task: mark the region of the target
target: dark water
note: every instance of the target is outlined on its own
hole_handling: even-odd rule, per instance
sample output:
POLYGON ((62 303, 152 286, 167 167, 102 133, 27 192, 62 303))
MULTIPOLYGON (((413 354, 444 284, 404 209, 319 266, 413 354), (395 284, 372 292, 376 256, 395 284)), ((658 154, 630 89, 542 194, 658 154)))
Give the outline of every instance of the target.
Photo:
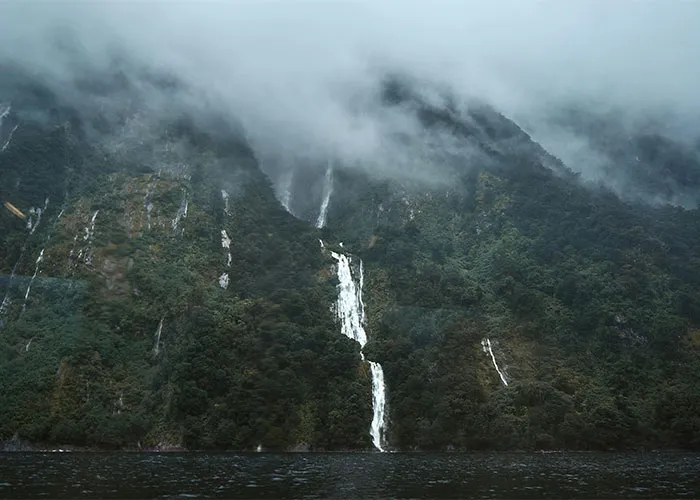
POLYGON ((115 453, 0 453, 0 498, 358 498, 700 498, 700 455, 668 453, 652 454, 588 454, 566 453, 538 454, 212 454, 197 453, 175 454, 115 453))

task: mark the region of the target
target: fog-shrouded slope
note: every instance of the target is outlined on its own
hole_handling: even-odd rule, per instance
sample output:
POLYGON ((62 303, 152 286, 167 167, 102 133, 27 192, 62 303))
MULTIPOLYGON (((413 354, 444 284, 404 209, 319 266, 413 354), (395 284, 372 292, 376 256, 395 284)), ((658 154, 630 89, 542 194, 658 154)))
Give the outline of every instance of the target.
POLYGON ((211 113, 158 113, 148 105, 144 85, 163 97, 176 83, 147 74, 138 88, 118 74, 105 83, 87 79, 82 101, 57 96, 25 75, 0 86, 1 139, 10 143, 0 155, 0 195, 25 217, 4 208, 0 223, 3 308, 0 314, 0 439, 108 447, 165 447, 245 449, 288 449, 304 444, 323 449, 383 449, 698 448, 700 431, 700 224, 695 210, 627 204, 610 191, 589 187, 510 120, 484 103, 426 98, 412 80, 394 76, 380 83, 374 103, 377 113, 398 113, 416 122, 420 138, 396 132, 392 149, 404 149, 427 171, 393 176, 331 157, 320 161, 261 166, 265 151, 252 152, 239 129, 211 119, 211 113))
POLYGON ((697 208, 700 183, 700 132, 696 124, 689 120, 684 122, 672 116, 655 113, 633 117, 623 109, 615 109, 602 112, 592 105, 590 110, 579 104, 553 111, 539 124, 540 134, 558 155, 566 160, 570 167, 580 171, 583 177, 610 185, 623 199, 660 205, 669 203, 691 208, 697 208))
POLYGON ((8 101, 10 123, 19 125, 8 148, 0 155, 1 197, 24 214, 22 219, 4 208, 0 223, 3 308, 0 314, 0 439, 18 438, 33 442, 110 447, 168 447, 248 449, 284 449, 303 444, 323 449, 370 447, 371 393, 369 372, 363 370, 353 342, 341 335, 329 309, 336 297, 330 270, 332 259, 319 251, 315 228, 292 217, 280 206, 247 145, 233 133, 223 141, 201 131, 185 117, 159 123, 147 114, 126 110, 122 119, 102 121, 103 130, 94 130, 102 117, 77 111, 44 88, 43 102, 29 102, 24 84, 8 101))
MULTIPOLYGON (((434 134, 449 132, 469 145, 469 156, 452 164, 452 185, 439 187, 377 179, 354 170, 336 173, 327 221, 327 231, 341 235, 346 247, 363 258, 366 278, 365 298, 371 341, 365 351, 383 364, 388 387, 389 441, 399 447, 609 448, 620 447, 697 447, 700 428, 698 378, 700 364, 699 223, 696 210, 627 203, 605 188, 588 186, 511 122, 487 106, 476 104, 461 112, 437 108, 392 81, 386 105, 408 108, 434 134)), ((675 164, 692 172, 694 163, 675 164)))

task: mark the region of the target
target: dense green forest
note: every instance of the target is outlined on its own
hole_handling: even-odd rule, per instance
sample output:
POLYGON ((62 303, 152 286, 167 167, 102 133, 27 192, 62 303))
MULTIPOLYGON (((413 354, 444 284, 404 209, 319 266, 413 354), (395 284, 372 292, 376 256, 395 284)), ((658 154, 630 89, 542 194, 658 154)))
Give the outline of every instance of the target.
MULTIPOLYGON (((0 202, 10 202, 26 216, 22 219, 4 208, 0 217, 0 292, 5 299, 0 315, 0 440, 109 448, 291 449, 299 445, 321 450, 370 449, 369 424, 372 418, 369 368, 359 359, 359 345, 343 336, 331 310, 337 295, 334 262, 317 241, 363 259, 365 271, 364 293, 369 341, 364 354, 384 365, 388 403, 388 446, 395 449, 521 449, 700 448, 700 224, 696 210, 628 204, 601 186, 586 186, 506 118, 479 106, 465 125, 448 111, 414 105, 426 128, 446 130, 483 150, 478 161, 456 165, 449 186, 399 182, 354 169, 336 171, 327 227, 320 229, 285 212, 249 146, 235 132, 212 134, 184 116, 140 130, 138 143, 125 132, 129 120, 106 124, 71 110, 45 89, 30 88, 5 119, 1 139, 9 125, 18 125, 0 159, 0 202), (505 386, 481 342, 487 338, 508 381, 505 386), (222 230, 231 241, 228 249, 222 245, 222 230), (35 119, 40 108, 48 119, 35 119)), ((410 98, 390 86, 386 105, 402 105, 410 98)))

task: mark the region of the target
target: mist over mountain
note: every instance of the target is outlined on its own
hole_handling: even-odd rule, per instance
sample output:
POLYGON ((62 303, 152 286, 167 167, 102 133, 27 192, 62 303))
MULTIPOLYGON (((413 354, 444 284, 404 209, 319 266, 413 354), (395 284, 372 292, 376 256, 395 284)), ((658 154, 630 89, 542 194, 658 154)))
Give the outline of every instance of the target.
POLYGON ((698 6, 690 3, 617 5, 606 2, 382 2, 280 4, 243 1, 200 6, 91 4, 45 5, 9 1, 0 5, 0 312, 0 438, 11 447, 23 442, 107 448, 330 450, 699 448, 700 406, 700 220, 697 216, 700 169, 698 6))
MULTIPOLYGON (((604 2, 569 2, 565 5, 478 1, 398 4, 392 1, 283 6, 242 1, 219 4, 215 7, 141 5, 137 10, 115 4, 50 5, 38 12, 25 2, 5 2, 1 8, 4 26, 0 41, 0 54, 44 79, 59 92, 81 101, 80 73, 124 67, 122 78, 142 94, 139 105, 166 115, 186 107, 214 109, 222 118, 241 125, 275 184, 284 184, 289 169, 312 163, 325 165, 330 157, 348 167, 365 169, 380 176, 446 183, 439 162, 417 160, 416 144, 434 145, 435 139, 421 138, 425 131, 414 115, 403 108, 377 107, 381 83, 390 74, 402 74, 414 79, 417 91, 436 108, 448 92, 455 107, 477 98, 524 126, 535 140, 547 146, 573 170, 623 191, 636 157, 633 146, 624 159, 590 136, 583 122, 561 127, 564 110, 582 108, 591 116, 605 116, 621 133, 650 116, 658 118, 668 140, 698 141, 700 100, 696 91, 700 77, 695 61, 700 57, 700 42, 692 20, 700 17, 698 7, 692 3, 636 5, 634 9, 604 2), (146 78, 145 72, 166 75, 180 87, 156 90, 146 78), (416 138, 411 149, 396 140, 401 135, 416 138)), ((644 186, 630 188, 641 200, 691 204, 676 168, 643 167, 644 186)), ((689 152, 672 153, 664 146, 647 161, 655 164, 689 152)), ((442 136, 434 149, 444 148, 447 137, 442 136)))

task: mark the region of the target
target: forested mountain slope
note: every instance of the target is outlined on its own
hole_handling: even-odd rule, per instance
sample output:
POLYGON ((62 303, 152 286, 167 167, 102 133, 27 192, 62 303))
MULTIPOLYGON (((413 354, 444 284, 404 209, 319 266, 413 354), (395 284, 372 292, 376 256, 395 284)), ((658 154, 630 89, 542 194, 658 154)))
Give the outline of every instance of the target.
MULTIPOLYGON (((333 161, 321 166, 299 166, 309 179, 282 201, 304 207, 297 219, 284 209, 242 133, 182 113, 162 118, 133 103, 106 120, 97 107, 77 108, 26 76, 0 86, 0 111, 7 109, 0 130, 0 196, 25 217, 4 209, 0 221, 0 291, 5 299, 0 314, 0 439, 106 447, 167 446, 237 449, 288 449, 304 442, 318 449, 370 448, 371 379, 356 342, 342 336, 332 308, 337 298, 337 264, 329 250, 344 252, 364 264, 363 296, 369 341, 364 354, 384 367, 387 395, 386 445, 396 449, 700 447, 700 263, 698 211, 628 204, 604 189, 587 187, 516 125, 484 104, 472 104, 465 110, 431 105, 398 79, 386 80, 379 105, 412 113, 428 133, 446 136, 466 149, 428 160, 447 165, 438 184, 383 177, 333 161), (317 216, 307 200, 322 201, 328 193, 326 227, 316 229, 317 216)), ((129 83, 118 79, 114 89, 100 82, 84 90, 108 101, 130 93, 129 83)), ((166 93, 174 83, 155 79, 150 84, 166 93)))

